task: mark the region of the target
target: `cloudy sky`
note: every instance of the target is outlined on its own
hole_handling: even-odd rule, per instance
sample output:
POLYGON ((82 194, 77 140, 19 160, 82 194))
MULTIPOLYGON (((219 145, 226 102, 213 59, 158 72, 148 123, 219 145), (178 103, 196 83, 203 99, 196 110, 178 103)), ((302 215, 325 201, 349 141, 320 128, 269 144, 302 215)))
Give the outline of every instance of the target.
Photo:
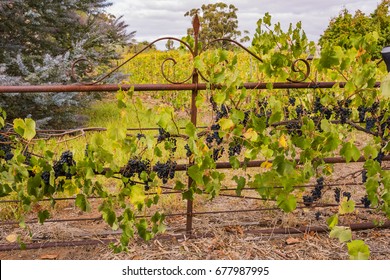
MULTIPOLYGON (((212 1, 204 0, 200 1, 190 0, 110 0, 113 4, 107 11, 117 16, 123 15, 124 20, 129 26, 129 31, 136 31, 136 35, 135 39, 138 41, 151 41, 160 37, 167 36, 181 37, 186 35, 186 30, 191 24, 191 19, 188 17, 184 17, 184 13, 193 8, 199 8, 203 4, 222 2, 235 5, 238 9, 237 13, 240 30, 249 30, 251 37, 254 33, 257 20, 262 17, 267 12, 271 13, 273 23, 281 22, 283 26, 287 26, 290 22, 294 23, 298 21, 302 21, 303 28, 310 39, 316 41, 326 28, 331 18, 337 15, 343 8, 347 8, 351 13, 359 9, 367 14, 372 13, 381 0, 271 0, 238 0, 212 1)), ((157 47, 162 47, 164 43, 157 47)))

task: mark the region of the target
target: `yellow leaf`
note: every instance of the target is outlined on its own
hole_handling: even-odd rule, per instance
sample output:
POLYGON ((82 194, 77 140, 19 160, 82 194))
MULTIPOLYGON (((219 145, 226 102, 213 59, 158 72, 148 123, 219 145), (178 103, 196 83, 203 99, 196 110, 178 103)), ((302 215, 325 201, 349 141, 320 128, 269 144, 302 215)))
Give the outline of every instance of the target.
POLYGON ((210 150, 209 149, 207 146, 208 145, 203 145, 202 148, 202 152, 206 153, 210 150))
POLYGON ((222 130, 229 130, 234 127, 234 122, 230 119, 222 118, 219 122, 220 126, 222 130))
POLYGON ((6 235, 6 240, 11 243, 15 243, 17 240, 17 235, 15 234, 11 234, 7 236, 6 235))
POLYGON ((268 170, 272 168, 272 163, 268 161, 266 161, 262 163, 260 167, 268 170))
POLYGON ((358 52, 356 57, 358 58, 367 52, 365 51, 367 50, 360 48, 359 48, 358 52))
POLYGON ((283 133, 279 139, 278 144, 279 142, 279 146, 285 149, 289 146, 288 145, 287 140, 285 135, 283 133))
POLYGON ((121 110, 120 113, 121 118, 124 118, 127 114, 126 110, 121 110))
POLYGON ((130 202, 135 205, 142 204, 144 203, 145 199, 145 195, 143 186, 133 186, 131 190, 130 198, 130 202))
POLYGON ((32 171, 36 174, 41 172, 42 170, 43 169, 39 166, 34 166, 32 171))
POLYGON ((157 194, 160 195, 162 194, 162 188, 160 187, 158 187, 156 191, 157 194))
POLYGON ((46 255, 42 255, 40 258, 43 260, 54 260, 58 258, 58 254, 48 254, 46 255))
POLYGON ((251 128, 249 128, 243 135, 245 139, 247 139, 251 141, 256 141, 258 139, 258 135, 256 131, 255 131, 251 128))

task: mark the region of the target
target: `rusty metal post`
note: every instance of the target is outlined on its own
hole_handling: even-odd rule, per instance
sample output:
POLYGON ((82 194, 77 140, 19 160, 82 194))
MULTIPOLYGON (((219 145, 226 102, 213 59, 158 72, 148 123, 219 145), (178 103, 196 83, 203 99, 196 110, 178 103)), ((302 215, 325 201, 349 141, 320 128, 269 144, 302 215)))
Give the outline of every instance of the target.
MULTIPOLYGON (((197 115, 196 98, 198 94, 198 89, 197 87, 199 80, 197 69, 194 68, 192 78, 192 83, 196 85, 195 89, 192 90, 191 103, 191 121, 196 128, 197 122, 197 115)), ((193 200, 187 200, 187 206, 186 229, 186 233, 190 235, 192 234, 193 218, 193 200)), ((198 15, 195 15, 192 24, 193 24, 194 38, 194 60, 198 55, 198 43, 200 24, 199 20, 198 15)), ((188 189, 190 189, 193 182, 192 178, 188 175, 188 189)), ((189 159, 189 166, 193 164, 193 160, 189 159)))

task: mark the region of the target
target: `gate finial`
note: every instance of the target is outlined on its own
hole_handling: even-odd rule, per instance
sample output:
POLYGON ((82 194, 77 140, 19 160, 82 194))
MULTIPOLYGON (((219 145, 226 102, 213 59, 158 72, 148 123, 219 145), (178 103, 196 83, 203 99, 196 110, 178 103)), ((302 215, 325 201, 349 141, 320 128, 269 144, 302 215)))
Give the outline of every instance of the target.
POLYGON ((200 27, 200 23, 198 15, 196 14, 194 17, 192 24, 193 24, 194 36, 197 37, 199 33, 200 27))

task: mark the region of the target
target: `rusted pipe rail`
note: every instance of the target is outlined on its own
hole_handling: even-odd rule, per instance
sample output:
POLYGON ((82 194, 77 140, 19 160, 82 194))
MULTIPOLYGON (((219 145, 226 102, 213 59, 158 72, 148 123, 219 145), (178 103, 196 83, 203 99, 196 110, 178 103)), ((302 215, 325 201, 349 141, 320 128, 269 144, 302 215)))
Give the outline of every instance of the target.
MULTIPOLYGON (((210 215, 221 214, 244 213, 258 212, 271 211, 283 211, 278 207, 269 207, 265 208, 245 209, 231 210, 209 211, 192 212, 192 216, 201 215, 210 215)), ((45 223, 51 223, 72 222, 78 222, 97 221, 101 221, 103 220, 102 216, 97 216, 90 218, 82 218, 60 219, 53 219, 45 220, 44 224, 45 223)), ((329 204, 314 204, 310 206, 297 206, 296 209, 310 209, 319 208, 338 207, 340 204, 333 204, 327 203, 329 204)), ((165 214, 165 217, 187 216, 188 213, 183 212, 181 213, 177 213, 165 214)), ((10 221, 8 222, 1 222, 0 226, 6 226, 19 225, 19 222, 15 221, 10 221)), ((134 218, 149 218, 154 215, 139 215, 134 218)), ((34 224, 38 223, 38 220, 32 220, 28 221, 25 221, 25 224, 34 224)), ((355 208, 364 208, 364 205, 356 205, 355 208)), ((246 197, 239 197, 235 197, 244 199, 246 197)))
MULTIPOLYGON (((206 83, 193 83, 189 84, 115 84, 93 85, 72 84, 68 85, 40 85, 18 86, 0 86, 0 93, 22 93, 45 92, 115 92, 121 89, 126 91, 131 89, 133 87, 135 91, 181 91, 202 90, 206 90, 208 86, 206 83)), ((346 82, 302 82, 298 83, 286 82, 276 82, 272 84, 274 89, 294 89, 327 88, 331 88, 337 85, 341 88, 345 88, 346 82)), ((257 82, 248 82, 243 84, 243 87, 247 89, 266 89, 269 83, 257 82)), ((380 87, 381 82, 376 82, 374 87, 380 87)), ((213 88, 221 88, 221 85, 213 85, 213 88)))
MULTIPOLYGON (((52 242, 36 243, 24 244, 24 249, 39 249, 57 247, 68 247, 87 246, 104 244, 108 244, 112 242, 117 242, 117 239, 88 239, 84 240, 80 240, 60 242, 52 242)), ((302 226, 301 227, 273 228, 254 230, 247 230, 243 232, 246 234, 258 235, 289 234, 301 234, 310 232, 323 233, 330 231, 326 226, 302 226)), ((390 228, 390 221, 387 221, 379 225, 372 222, 350 224, 342 225, 350 227, 352 231, 356 231, 374 229, 386 229, 390 228)), ((165 239, 184 239, 189 238, 194 239, 214 237, 214 233, 203 233, 205 234, 177 235, 163 234, 154 238, 158 240, 165 239)), ((0 244, 0 251, 22 250, 21 246, 18 244, 0 244)), ((110 235, 117 235, 121 233, 114 232, 110 235)), ((107 236, 111 234, 103 234, 107 236)))
MULTIPOLYGON (((247 168, 260 167, 262 163, 266 162, 266 160, 257 160, 259 161, 240 162, 240 167, 246 166, 247 168)), ((342 157, 330 157, 326 158, 323 158, 324 163, 334 164, 339 163, 347 163, 347 161, 342 157)), ((232 168, 232 165, 228 162, 217 162, 216 165, 216 169, 228 169, 232 168)), ((176 171, 183 171, 188 169, 188 165, 186 164, 177 164, 176 169, 176 171)), ((361 156, 357 161, 352 161, 349 163, 360 162, 364 162, 366 161, 365 157, 361 156)), ((387 155, 383 157, 382 161, 390 161, 390 155, 387 155)), ((301 164, 301 163, 298 158, 294 160, 298 163, 296 164, 301 164)), ((272 163, 272 160, 267 161, 271 163, 272 163)))

